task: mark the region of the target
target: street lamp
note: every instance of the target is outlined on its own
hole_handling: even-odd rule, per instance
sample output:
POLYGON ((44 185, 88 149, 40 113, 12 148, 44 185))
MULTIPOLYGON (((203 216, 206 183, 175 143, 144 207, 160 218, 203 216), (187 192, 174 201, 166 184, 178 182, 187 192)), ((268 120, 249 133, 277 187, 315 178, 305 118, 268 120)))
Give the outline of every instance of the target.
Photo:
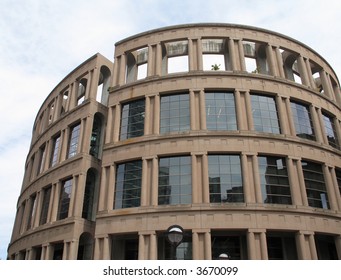
POLYGON ((167 230, 166 234, 168 242, 171 244, 171 253, 172 259, 176 260, 176 249, 179 244, 183 241, 184 235, 184 231, 182 227, 178 225, 171 225, 167 230))

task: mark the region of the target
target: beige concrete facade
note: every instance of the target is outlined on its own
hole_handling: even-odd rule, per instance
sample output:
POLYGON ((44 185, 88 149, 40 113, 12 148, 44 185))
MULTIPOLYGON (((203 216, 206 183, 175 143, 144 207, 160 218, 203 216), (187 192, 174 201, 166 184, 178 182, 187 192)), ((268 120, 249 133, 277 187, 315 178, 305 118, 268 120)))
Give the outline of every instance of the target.
POLYGON ((254 27, 226 24, 190 24, 157 29, 133 36, 116 43, 114 63, 98 54, 83 63, 60 82, 43 103, 35 121, 22 189, 17 206, 17 213, 8 254, 9 259, 167 259, 171 257, 169 245, 165 240, 165 231, 170 225, 179 224, 186 232, 185 240, 176 251, 178 259, 216 259, 219 253, 228 252, 232 259, 341 259, 341 123, 341 101, 339 80, 330 65, 317 53, 306 45, 284 35, 254 27), (233 125, 222 128, 222 112, 227 113, 226 122, 233 125), (223 170, 217 159, 230 161, 228 168, 223 170), (179 177, 178 189, 170 182, 179 177), (179 166, 163 163, 173 161, 180 162, 179 166), (232 98, 233 104, 218 98, 232 98), (219 69, 211 70, 211 64, 217 64, 219 69))

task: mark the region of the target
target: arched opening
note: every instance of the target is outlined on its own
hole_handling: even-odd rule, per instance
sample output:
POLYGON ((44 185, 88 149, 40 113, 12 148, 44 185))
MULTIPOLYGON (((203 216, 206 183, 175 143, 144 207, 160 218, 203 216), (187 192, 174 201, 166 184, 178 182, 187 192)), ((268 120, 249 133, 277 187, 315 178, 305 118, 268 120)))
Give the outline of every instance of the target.
POLYGON ((185 40, 183 41, 169 42, 164 44, 162 50, 162 75, 181 72, 188 72, 189 70, 188 46, 188 42, 189 41, 185 40))
POLYGON ((110 71, 108 67, 104 66, 103 65, 100 69, 99 79, 98 84, 96 100, 101 103, 105 105, 107 105, 108 101, 108 97, 109 95, 108 90, 110 83, 111 72, 110 71))
POLYGON ((96 211, 96 203, 95 203, 98 191, 97 192, 98 180, 97 170, 90 168, 87 173, 84 194, 83 205, 82 214, 82 218, 87 219, 85 220, 94 221, 95 219, 96 211))
POLYGON ((127 83, 146 78, 147 77, 147 73, 148 51, 148 47, 145 47, 131 52, 127 54, 127 60, 126 77, 126 81, 127 83))
POLYGON ((203 39, 202 41, 203 63, 203 69, 204 71, 211 70, 222 70, 220 71, 230 70, 228 64, 229 66, 228 59, 228 52, 225 39, 203 39))
POLYGON ((283 65, 286 78, 297 83, 302 84, 302 82, 298 67, 297 59, 298 55, 291 52, 285 50, 285 51, 282 52, 283 61, 283 65))
POLYGON ((94 240, 93 236, 89 233, 87 232, 85 232, 81 234, 79 241, 78 252, 77 256, 77 260, 92 260, 93 258, 93 248, 94 240))

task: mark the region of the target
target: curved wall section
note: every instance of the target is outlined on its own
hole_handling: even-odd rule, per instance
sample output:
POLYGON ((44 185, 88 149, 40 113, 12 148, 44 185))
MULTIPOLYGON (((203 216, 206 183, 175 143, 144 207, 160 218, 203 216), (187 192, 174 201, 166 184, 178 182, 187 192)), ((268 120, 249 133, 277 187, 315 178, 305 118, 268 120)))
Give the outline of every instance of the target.
POLYGON ((281 34, 253 27, 224 24, 192 24, 157 29, 133 36, 116 43, 114 65, 98 54, 81 65, 62 81, 47 98, 39 112, 34 127, 31 148, 27 159, 25 176, 9 251, 10 259, 181 259, 217 259, 221 253, 227 253, 231 259, 341 259, 341 168, 340 85, 336 75, 328 63, 308 46, 281 34), (183 227, 185 236, 174 257, 166 238, 166 230, 174 224, 183 227))

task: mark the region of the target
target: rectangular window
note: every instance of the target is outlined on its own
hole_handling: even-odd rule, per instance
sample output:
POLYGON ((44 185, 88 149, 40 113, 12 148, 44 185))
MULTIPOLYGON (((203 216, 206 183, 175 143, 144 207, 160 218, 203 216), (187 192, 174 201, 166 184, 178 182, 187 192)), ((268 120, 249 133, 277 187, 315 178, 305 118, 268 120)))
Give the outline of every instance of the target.
POLYGON ((52 167, 57 163, 58 159, 58 155, 60 143, 60 135, 56 136, 53 140, 52 155, 51 153, 50 166, 52 167))
POLYGON ((309 109, 309 107, 304 105, 293 102, 291 102, 291 108, 296 132, 296 136, 306 139, 312 140, 316 140, 315 135, 312 123, 311 116, 309 109))
POLYGON ((240 157, 237 155, 208 155, 209 182, 210 202, 212 203, 219 202, 217 203, 228 202, 244 202, 243 186, 241 166, 240 161, 240 157))
POLYGON ((321 165, 313 162, 302 161, 302 166, 305 184, 308 201, 309 206, 318 208, 329 209, 329 203, 324 178, 322 167, 321 165))
POLYGON ((30 197, 30 210, 27 223, 27 228, 26 228, 27 230, 33 227, 35 211, 36 207, 36 194, 35 194, 30 197))
POLYGON ((72 179, 67 179, 69 180, 64 181, 62 185, 59 198, 58 211, 58 220, 64 219, 68 217, 69 207, 71 197, 72 187, 72 179))
POLYGON ((235 105, 234 94, 232 93, 205 93, 206 101, 206 108, 207 130, 237 130, 237 126, 235 105))
POLYGON ((276 106, 275 99, 272 97, 257 95, 251 95, 252 110, 253 114, 254 127, 256 131, 262 132, 280 134, 280 129, 277 110, 276 106))
POLYGON ((177 131, 186 131, 190 130, 190 119, 189 98, 189 94, 176 94, 178 95, 161 96, 160 121, 160 133, 167 133, 177 131))
POLYGON ((322 115, 323 117, 324 122, 325 132, 326 133, 329 145, 335 148, 340 149, 339 143, 337 137, 336 130, 333 118, 323 113, 322 115))
POLYGON ((335 169, 336 177, 338 185, 340 196, 341 194, 341 169, 335 169))
POLYGON ((45 145, 44 144, 41 148, 40 146, 39 153, 40 159, 38 168, 37 173, 37 175, 43 172, 44 168, 45 159, 46 153, 45 145))
POLYGON ((135 137, 143 136, 144 132, 144 128, 145 106, 145 99, 142 100, 134 101, 123 105, 122 110, 121 123, 120 140, 123 140, 135 137))
POLYGON ((277 157, 263 156, 259 156, 258 158, 260 178, 261 183, 262 197, 264 203, 277 204, 292 204, 290 187, 289 182, 288 175, 285 158, 277 157))
POLYGON ((70 158, 76 155, 77 153, 78 144, 80 135, 80 124, 77 124, 70 129, 71 131, 69 142, 68 158, 70 158))
POLYGON ((43 199, 41 211, 40 220, 39 224, 42 225, 46 223, 47 221, 48 212, 49 208, 51 192, 52 187, 47 187, 49 188, 44 189, 43 195, 43 199))
POLYGON ((129 162, 117 165, 116 176, 115 196, 114 209, 128 208, 133 207, 139 207, 140 205, 141 192, 142 172, 142 160, 137 160, 135 161, 129 162))
POLYGON ((158 193, 158 205, 177 204, 188 204, 192 203, 192 182, 191 178, 192 174, 191 167, 191 156, 181 156, 179 157, 160 158, 159 163, 158 193))

